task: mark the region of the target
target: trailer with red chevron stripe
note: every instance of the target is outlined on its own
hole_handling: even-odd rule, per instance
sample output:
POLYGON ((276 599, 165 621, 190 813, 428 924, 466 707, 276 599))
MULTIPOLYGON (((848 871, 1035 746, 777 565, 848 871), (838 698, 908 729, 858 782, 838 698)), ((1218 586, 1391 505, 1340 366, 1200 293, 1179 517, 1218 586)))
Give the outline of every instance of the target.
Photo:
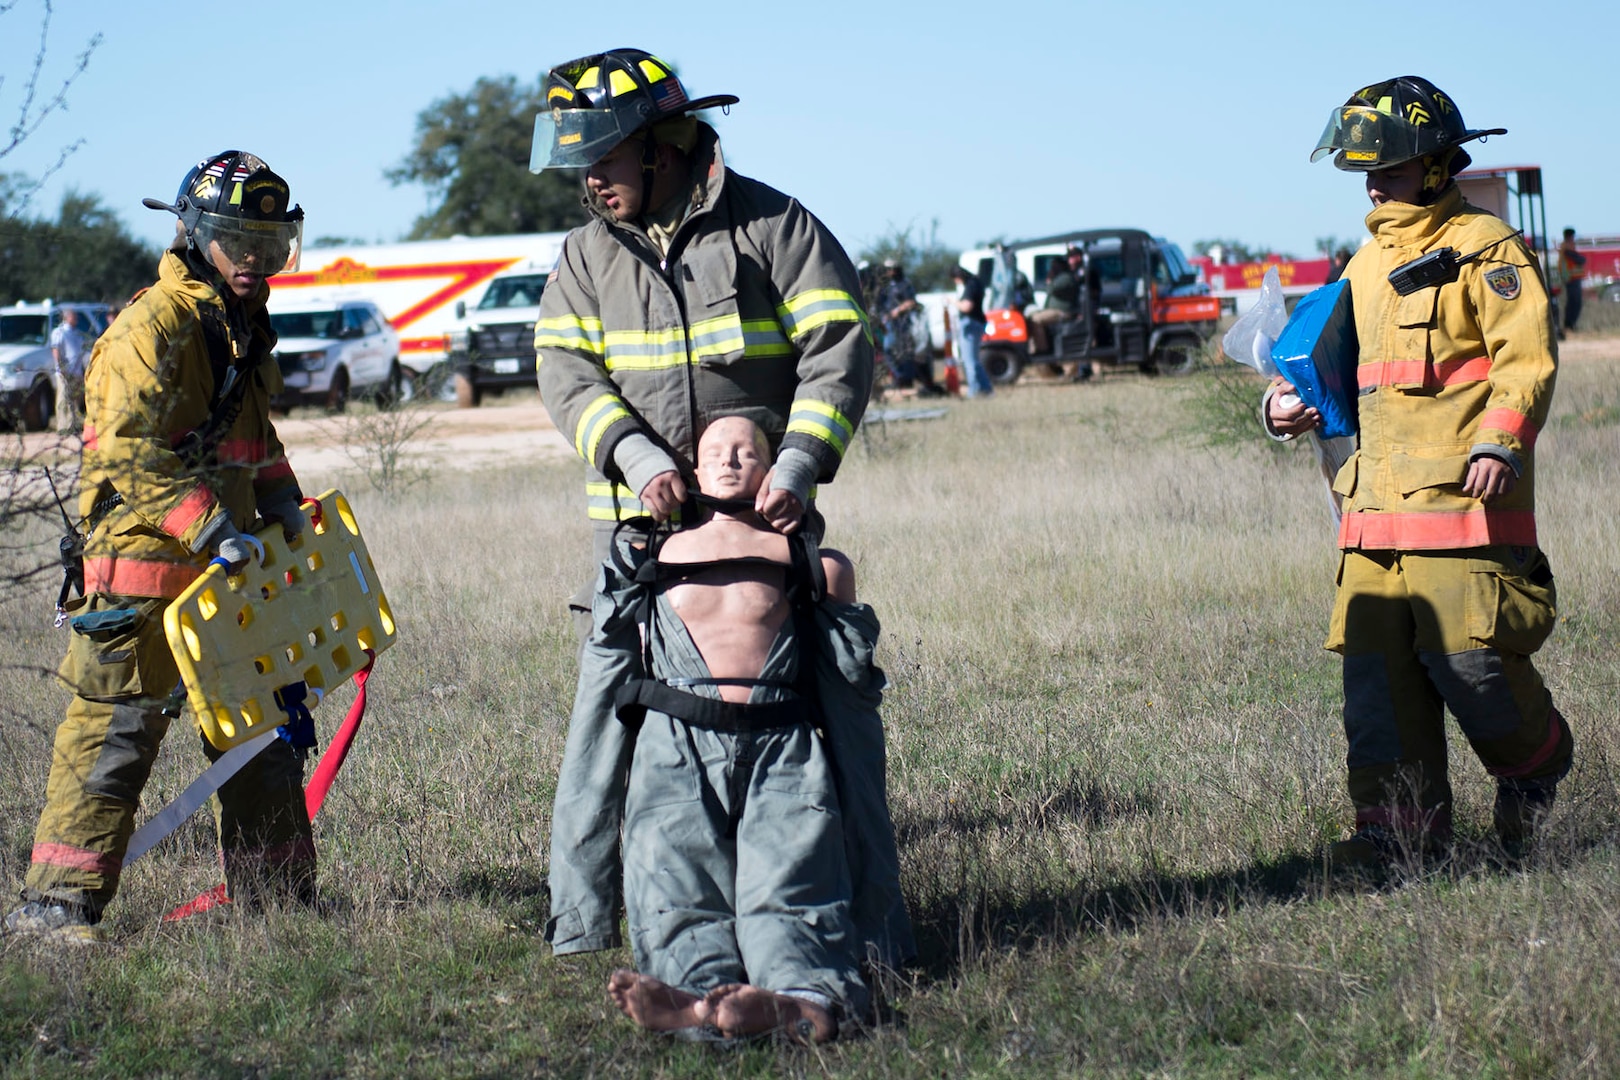
POLYGON ((467 310, 475 309, 494 279, 506 272, 532 266, 547 272, 556 262, 566 232, 557 232, 403 242, 394 244, 311 247, 303 250, 301 270, 272 277, 269 308, 353 298, 370 300, 380 308, 400 337, 400 364, 413 388, 421 388, 430 372, 443 371, 447 381, 447 336, 461 325, 467 310))

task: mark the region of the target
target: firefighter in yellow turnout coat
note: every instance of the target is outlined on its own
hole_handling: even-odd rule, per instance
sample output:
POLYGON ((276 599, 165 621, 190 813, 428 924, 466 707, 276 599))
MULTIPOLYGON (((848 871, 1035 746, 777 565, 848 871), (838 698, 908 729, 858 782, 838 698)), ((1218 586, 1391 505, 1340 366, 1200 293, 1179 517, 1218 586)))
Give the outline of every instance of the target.
POLYGON ((806 508, 814 483, 832 479, 870 397, 874 355, 855 270, 835 238, 794 199, 725 167, 716 133, 689 113, 738 101, 727 94, 692 101, 666 64, 640 50, 620 49, 560 65, 547 78, 548 111, 537 117, 533 168, 585 167, 586 201, 596 219, 568 235, 556 270, 543 295, 536 337, 539 388, 555 421, 587 463, 588 512, 596 528, 596 562, 607 559, 614 524, 644 514, 668 520, 684 498, 701 432, 718 415, 746 415, 767 433, 776 462, 760 499, 760 510, 776 528, 791 532, 806 508))
MULTIPOLYGON (((243 535, 261 520, 281 522, 291 535, 304 525, 299 487, 268 416, 269 401, 282 388, 267 315, 265 278, 295 259, 303 211, 290 207, 288 186, 256 157, 228 150, 189 171, 174 207, 146 200, 181 217, 174 248, 163 255, 157 283, 140 294, 96 346, 89 366, 80 510, 90 531, 84 550, 85 594, 59 675, 74 694, 55 739, 54 755, 21 906, 6 918, 6 930, 89 938, 116 890, 140 795, 179 702, 179 676, 161 625, 164 609, 217 556, 238 569, 253 557, 253 542, 243 535)), ((219 789, 215 810, 227 882, 237 899, 267 882, 306 898, 313 888, 314 849, 302 791, 302 762, 286 742, 277 741, 219 789)))
MULTIPOLYGON (((1364 88, 1334 113, 1312 160, 1333 152, 1339 168, 1364 172, 1374 208, 1365 221, 1373 237, 1347 267, 1359 341, 1359 447, 1335 479, 1334 491, 1344 499, 1339 541, 1343 552, 1328 647, 1343 654, 1349 787, 1356 814, 1356 834, 1330 849, 1334 863, 1361 865, 1387 860, 1402 840, 1441 844, 1451 836, 1451 800, 1442 709, 1448 707, 1498 787, 1494 825, 1509 855, 1520 855, 1572 762, 1573 738, 1530 659, 1554 627, 1554 576, 1538 544, 1534 511, 1533 448, 1551 402, 1557 360, 1547 294, 1536 259, 1503 221, 1466 203, 1451 179, 1470 162, 1459 144, 1491 133, 1466 129, 1454 103, 1425 79, 1407 76, 1364 88), (1469 260, 1457 266, 1435 252, 1445 248, 1469 260)), ((1270 426, 1290 435, 1316 426, 1315 412, 1273 393, 1266 407, 1270 426)))

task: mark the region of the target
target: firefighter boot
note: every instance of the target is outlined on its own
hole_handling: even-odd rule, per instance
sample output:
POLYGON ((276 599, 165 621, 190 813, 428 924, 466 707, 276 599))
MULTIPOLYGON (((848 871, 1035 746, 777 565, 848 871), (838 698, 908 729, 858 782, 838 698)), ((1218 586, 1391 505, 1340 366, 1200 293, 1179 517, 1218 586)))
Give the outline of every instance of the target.
POLYGON ((1389 829, 1377 825, 1362 825, 1348 838, 1334 842, 1328 847, 1327 858, 1330 871, 1336 874, 1357 875, 1377 875, 1385 871, 1394 860, 1399 850, 1397 838, 1389 829))
POLYGON ((72 945, 97 944, 103 940, 97 921, 81 906, 65 902, 28 900, 5 916, 1 932, 6 936, 29 936, 44 940, 72 945))
POLYGON ((1556 796, 1557 780, 1503 780, 1498 783, 1493 815, 1495 829, 1508 865, 1515 866, 1521 864, 1532 849, 1536 833, 1551 810, 1556 796))

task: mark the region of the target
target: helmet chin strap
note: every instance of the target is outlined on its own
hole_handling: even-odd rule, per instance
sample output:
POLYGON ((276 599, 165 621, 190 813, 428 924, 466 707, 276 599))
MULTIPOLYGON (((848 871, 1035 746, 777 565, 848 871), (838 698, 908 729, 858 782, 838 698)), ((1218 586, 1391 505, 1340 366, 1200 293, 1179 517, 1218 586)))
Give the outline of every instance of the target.
POLYGON ((643 145, 641 164, 641 215, 646 216, 656 209, 651 203, 658 157, 658 145, 650 131, 643 145))
POLYGON ((1430 203, 1450 182, 1453 176, 1451 165, 1458 151, 1458 147, 1451 146, 1437 154, 1425 156, 1423 160, 1425 168, 1422 190, 1425 204, 1430 203))

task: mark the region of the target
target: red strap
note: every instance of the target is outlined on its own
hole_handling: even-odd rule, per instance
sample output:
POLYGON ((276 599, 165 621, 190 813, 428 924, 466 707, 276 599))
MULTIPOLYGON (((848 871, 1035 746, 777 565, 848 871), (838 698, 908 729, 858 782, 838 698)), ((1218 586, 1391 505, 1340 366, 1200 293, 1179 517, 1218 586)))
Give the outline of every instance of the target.
POLYGON ((312 822, 318 813, 331 786, 343 764, 365 713, 367 705, 366 685, 375 659, 375 653, 367 649, 368 663, 353 676, 357 690, 356 696, 346 717, 318 764, 306 789, 306 807, 312 822))
MULTIPOLYGON (((375 652, 367 649, 368 663, 354 675, 357 693, 348 713, 318 764, 306 789, 306 809, 311 822, 316 817, 330 788, 345 760, 367 708, 366 684, 375 660, 375 652)), ((221 882, 167 913, 162 922, 174 922, 231 902, 221 882)))

